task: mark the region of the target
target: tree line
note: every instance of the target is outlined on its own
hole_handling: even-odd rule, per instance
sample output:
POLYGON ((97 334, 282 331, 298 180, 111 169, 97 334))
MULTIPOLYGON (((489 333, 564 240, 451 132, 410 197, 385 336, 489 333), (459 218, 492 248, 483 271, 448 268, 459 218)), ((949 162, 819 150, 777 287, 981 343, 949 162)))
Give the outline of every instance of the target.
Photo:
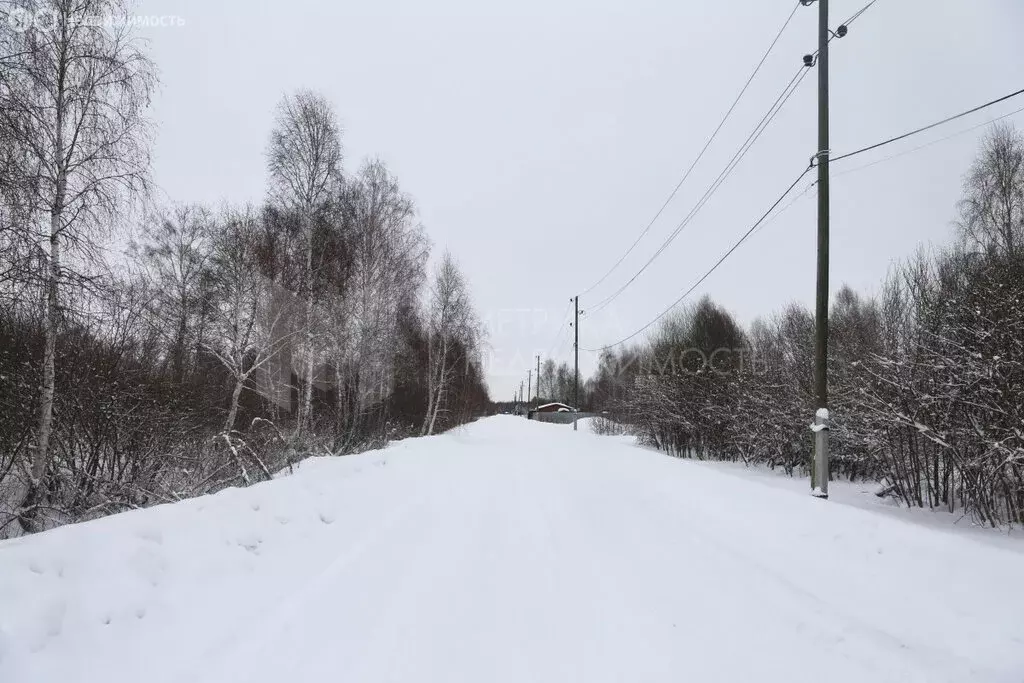
POLYGON ((444 253, 430 270, 430 245, 411 198, 382 161, 368 160, 352 173, 345 170, 341 128, 331 104, 316 92, 300 91, 281 99, 266 149, 268 192, 262 205, 154 204, 149 156, 154 132, 148 113, 156 72, 128 22, 94 22, 94 16, 126 17, 130 8, 124 0, 27 0, 0 10, 0 538, 266 479, 305 456, 349 454, 407 436, 431 434, 470 420, 489 404, 481 367, 483 329, 472 303, 469 285, 452 254, 444 253), (48 12, 45 27, 8 21, 17 9, 48 12))
MULTIPOLYGON (((1024 137, 1010 126, 997 126, 986 135, 978 155, 964 179, 963 196, 956 206, 957 239, 946 248, 924 249, 891 270, 877 296, 863 296, 844 286, 833 298, 830 313, 829 390, 832 410, 831 451, 834 476, 881 481, 881 493, 909 506, 963 510, 990 525, 1024 522, 1024 255, 1024 137)), ((807 472, 812 450, 814 317, 811 310, 797 303, 744 329, 721 307, 707 298, 669 318, 646 343, 604 354, 587 390, 596 406, 611 410, 644 441, 680 457, 736 460, 807 472)))

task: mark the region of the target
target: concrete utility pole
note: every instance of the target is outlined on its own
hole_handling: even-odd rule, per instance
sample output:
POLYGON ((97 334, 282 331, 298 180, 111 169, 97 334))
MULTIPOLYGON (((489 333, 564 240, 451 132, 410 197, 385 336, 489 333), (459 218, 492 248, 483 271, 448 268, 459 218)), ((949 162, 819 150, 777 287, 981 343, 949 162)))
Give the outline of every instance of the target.
MULTIPOLYGON (((818 147, 816 158, 818 173, 817 264, 814 385, 815 383, 816 412, 814 424, 814 457, 812 465, 812 495, 827 499, 829 476, 829 428, 827 363, 829 330, 828 324, 829 308, 829 237, 830 215, 829 172, 830 141, 829 126, 829 43, 831 36, 829 25, 828 0, 816 0, 819 5, 819 50, 817 60, 819 89, 818 98, 818 147)), ((845 27, 839 27, 839 37, 845 34, 845 27)), ((815 0, 800 0, 806 5, 812 4, 815 0)))
POLYGON ((540 363, 541 358, 540 355, 536 355, 537 365, 537 381, 536 385, 538 404, 541 398, 541 391, 540 380, 541 376, 540 363))
POLYGON ((574 345, 574 386, 573 427, 574 431, 578 431, 578 427, 577 423, 579 408, 579 362, 579 296, 574 297, 575 311, 574 334, 575 334, 574 345))

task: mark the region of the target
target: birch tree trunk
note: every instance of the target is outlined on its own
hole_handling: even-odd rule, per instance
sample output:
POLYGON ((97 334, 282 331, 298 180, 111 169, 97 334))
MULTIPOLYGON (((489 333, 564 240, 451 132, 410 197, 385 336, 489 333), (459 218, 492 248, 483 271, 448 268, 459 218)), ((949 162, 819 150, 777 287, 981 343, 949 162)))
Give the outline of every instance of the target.
POLYGON ((430 333, 428 329, 427 389, 427 404, 422 425, 420 432, 421 436, 426 435, 430 424, 430 418, 433 413, 433 409, 435 397, 435 377, 434 373, 435 359, 433 354, 434 344, 430 337, 430 333))
POLYGON ((439 411, 445 388, 445 377, 447 370, 446 366, 447 352, 447 339, 442 343, 442 350, 437 385, 437 394, 433 401, 433 408, 430 416, 430 420, 427 435, 432 435, 434 431, 437 415, 439 411))
POLYGON ((242 391, 247 380, 247 376, 236 378, 235 386, 232 393, 231 398, 228 415, 225 424, 224 430, 225 434, 230 434, 233 430, 237 415, 240 397, 242 391))
POLYGON ((58 293, 60 273, 60 238, 66 191, 65 151, 63 134, 65 98, 63 88, 58 86, 56 101, 56 114, 52 153, 52 163, 56 173, 55 191, 50 213, 49 258, 46 280, 46 301, 43 314, 44 349, 40 395, 40 410, 37 447, 33 455, 30 480, 22 521, 27 530, 35 530, 37 517, 36 511, 43 498, 44 480, 49 457, 53 418, 53 406, 55 394, 55 358, 58 306, 58 293))
MULTIPOLYGON (((37 447, 33 455, 29 488, 22 521, 35 520, 35 508, 42 500, 44 479, 49 453, 55 392, 55 355, 57 328, 58 289, 60 273, 60 259, 59 238, 63 199, 63 183, 61 181, 51 217, 49 267, 46 280, 46 302, 43 313, 44 350, 40 395, 40 410, 37 447)), ((29 526, 33 526, 33 522, 29 521, 29 526)))
POLYGON ((314 332, 312 320, 314 311, 313 289, 313 245, 312 220, 307 207, 304 218, 306 238, 305 273, 306 299, 305 304, 306 346, 303 390, 297 431, 301 434, 311 421, 312 411, 313 381, 315 369, 314 348, 313 350, 314 332))

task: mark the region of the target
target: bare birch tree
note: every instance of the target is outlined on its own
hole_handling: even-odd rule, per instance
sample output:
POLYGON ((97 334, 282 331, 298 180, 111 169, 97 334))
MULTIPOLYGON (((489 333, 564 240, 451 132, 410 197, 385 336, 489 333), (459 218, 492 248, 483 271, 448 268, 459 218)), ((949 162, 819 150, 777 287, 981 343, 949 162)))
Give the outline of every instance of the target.
POLYGON ((380 400, 391 391, 399 310, 404 306, 412 305, 424 279, 424 265, 428 250, 411 198, 404 193, 382 162, 374 160, 365 164, 346 190, 343 203, 347 250, 351 260, 350 273, 344 296, 344 320, 338 320, 332 327, 339 331, 344 330, 345 339, 350 345, 346 352, 352 372, 349 381, 354 390, 354 409, 357 414, 372 400, 380 400))
POLYGON ((229 435, 234 429, 241 394, 251 377, 291 341, 291 336, 281 332, 279 324, 288 311, 273 294, 273 282, 259 272, 256 248, 259 219, 251 209, 228 215, 219 227, 213 245, 212 263, 214 267, 213 289, 215 297, 212 313, 212 329, 210 338, 204 345, 223 365, 233 379, 233 386, 223 432, 229 435))
POLYGON ((60 287, 71 277, 70 257, 94 254, 96 236, 128 195, 145 187, 149 170, 148 122, 145 116, 154 83, 154 66, 142 52, 128 22, 109 22, 112 26, 97 26, 96 16, 125 17, 129 8, 124 0, 39 0, 30 6, 51 19, 5 35, 5 53, 18 56, 0 62, 0 125, 18 148, 25 165, 23 171, 33 192, 31 203, 47 258, 47 268, 42 278, 46 295, 43 316, 44 345, 38 431, 21 518, 22 526, 30 529, 45 489, 52 428, 55 385, 55 347, 60 306, 60 287))
POLYGON ((447 396, 451 392, 453 379, 456 374, 456 348, 461 349, 463 356, 476 346, 479 335, 479 325, 472 307, 466 282, 455 260, 449 252, 445 252, 435 274, 428 311, 428 403, 421 434, 429 435, 434 432, 439 414, 443 411, 447 396))
POLYGON ((283 99, 279 105, 275 128, 272 133, 267 153, 272 197, 299 215, 304 243, 303 297, 306 307, 305 367, 298 421, 299 433, 307 425, 311 417, 314 376, 316 365, 314 317, 316 289, 315 280, 314 227, 316 216, 335 196, 340 183, 342 157, 341 130, 332 106, 323 96, 304 89, 283 99))
POLYGON ((210 277, 211 255, 214 221, 209 209, 198 205, 178 205, 161 214, 151 217, 142 229, 140 240, 132 244, 132 254, 142 267, 151 296, 148 307, 156 324, 156 331, 167 350, 166 360, 176 382, 181 383, 186 373, 190 348, 197 349, 204 344, 205 309, 210 277))
POLYGON ((981 153, 972 166, 964 181, 965 196, 959 205, 960 213, 959 227, 962 235, 972 246, 998 250, 1007 257, 1014 258, 1024 237, 1024 138, 1010 125, 995 125, 983 140, 981 153))

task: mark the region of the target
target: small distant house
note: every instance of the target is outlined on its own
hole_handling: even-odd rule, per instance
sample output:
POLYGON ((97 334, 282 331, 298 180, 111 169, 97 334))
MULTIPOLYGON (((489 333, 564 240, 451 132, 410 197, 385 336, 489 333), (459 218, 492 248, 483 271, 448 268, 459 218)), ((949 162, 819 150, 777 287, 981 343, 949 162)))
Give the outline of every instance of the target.
POLYGON ((530 409, 527 417, 532 420, 535 413, 569 413, 574 412, 573 408, 563 403, 552 402, 530 409))

